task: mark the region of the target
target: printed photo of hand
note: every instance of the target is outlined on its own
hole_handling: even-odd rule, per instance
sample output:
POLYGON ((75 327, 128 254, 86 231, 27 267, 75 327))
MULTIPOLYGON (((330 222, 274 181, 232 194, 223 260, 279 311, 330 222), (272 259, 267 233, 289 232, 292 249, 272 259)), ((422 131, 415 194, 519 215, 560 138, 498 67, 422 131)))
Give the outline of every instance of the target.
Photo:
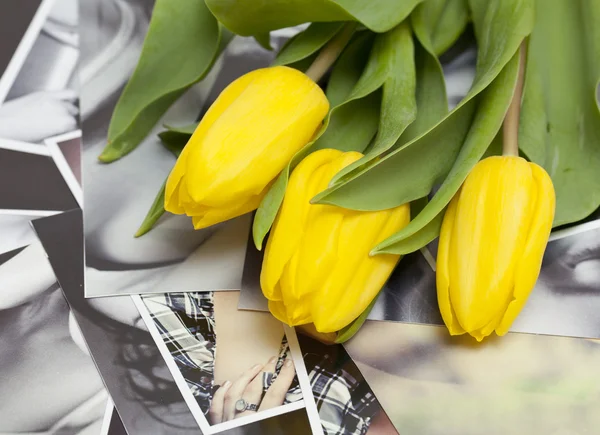
POLYGON ((77 128, 77 120, 78 108, 76 104, 77 98, 76 93, 70 90, 51 92, 37 92, 5 102, 0 108, 0 138, 10 139, 34 143, 38 143, 49 137, 71 131, 77 128))
POLYGON ((278 358, 274 355, 264 366, 258 364, 245 371, 237 380, 224 382, 215 393, 207 416, 209 421, 213 425, 283 405, 287 393, 293 381, 295 374, 295 368, 291 359, 286 359, 278 375, 274 378, 278 358))

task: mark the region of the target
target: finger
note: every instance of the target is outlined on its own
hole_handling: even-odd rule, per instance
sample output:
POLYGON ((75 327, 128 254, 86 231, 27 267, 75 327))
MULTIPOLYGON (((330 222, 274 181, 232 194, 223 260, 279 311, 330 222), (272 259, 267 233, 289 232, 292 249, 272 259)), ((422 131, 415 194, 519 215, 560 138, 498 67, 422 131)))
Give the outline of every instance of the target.
POLYGON ((247 386, 256 376, 260 371, 263 365, 257 364, 245 372, 234 382, 225 395, 224 410, 223 417, 225 421, 233 419, 235 415, 235 404, 242 396, 247 386))
POLYGON ((293 381, 295 374, 295 368, 291 359, 287 359, 285 362, 273 384, 268 389, 261 403, 260 411, 272 408, 283 404, 286 395, 293 381))
MULTIPOLYGON (((259 405, 265 390, 265 378, 272 375, 275 371, 277 361, 277 357, 273 356, 265 365, 262 370, 250 383, 243 392, 242 397, 247 403, 259 405)), ((256 412, 248 410, 241 413, 236 413, 236 418, 256 412)))
POLYGON ((232 384, 230 381, 226 381, 214 394, 209 412, 208 414, 211 424, 217 424, 222 422, 223 420, 224 403, 226 394, 230 388, 232 384))

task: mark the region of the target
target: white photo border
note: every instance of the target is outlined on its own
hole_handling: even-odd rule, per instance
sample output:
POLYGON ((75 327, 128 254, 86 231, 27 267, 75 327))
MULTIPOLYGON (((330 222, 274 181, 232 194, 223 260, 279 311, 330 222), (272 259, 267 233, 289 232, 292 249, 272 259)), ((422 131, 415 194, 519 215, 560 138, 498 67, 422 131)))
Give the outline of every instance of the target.
POLYGON ((54 162, 77 202, 79 207, 83 209, 83 190, 76 178, 68 163, 59 147, 59 143, 65 142, 70 140, 82 138, 82 133, 79 129, 74 131, 45 139, 44 142, 48 151, 54 162))
POLYGON ((315 404, 310 383, 304 363, 295 330, 282 324, 287 338, 291 356, 295 366, 298 379, 302 393, 302 399, 295 402, 229 421, 213 425, 209 424, 170 353, 140 295, 130 295, 133 300, 170 371, 175 380, 184 399, 202 432, 206 435, 216 434, 220 432, 270 418, 300 409, 306 409, 310 424, 314 434, 323 435, 318 414, 315 404))
POLYGON ((40 4, 28 27, 15 51, 4 72, 0 76, 0 105, 3 104, 14 83, 34 44, 37 39, 44 24, 54 4, 55 0, 41 0, 40 4))

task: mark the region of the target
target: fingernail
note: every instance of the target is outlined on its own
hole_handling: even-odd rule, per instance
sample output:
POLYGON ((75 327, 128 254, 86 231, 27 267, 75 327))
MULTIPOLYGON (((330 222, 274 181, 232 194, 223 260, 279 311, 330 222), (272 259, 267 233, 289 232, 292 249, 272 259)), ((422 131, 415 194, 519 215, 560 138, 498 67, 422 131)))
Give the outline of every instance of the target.
POLYGON ((285 363, 286 368, 287 367, 291 367, 293 363, 292 360, 288 359, 287 359, 285 363))
POLYGON ((269 363, 275 363, 277 361, 277 357, 275 356, 274 356, 270 358, 269 363))
POLYGON ((260 364, 256 364, 256 365, 252 367, 252 370, 257 370, 262 367, 260 364))
POLYGON ((225 389, 230 387, 232 383, 230 381, 226 381, 223 385, 222 388, 226 388, 225 389))

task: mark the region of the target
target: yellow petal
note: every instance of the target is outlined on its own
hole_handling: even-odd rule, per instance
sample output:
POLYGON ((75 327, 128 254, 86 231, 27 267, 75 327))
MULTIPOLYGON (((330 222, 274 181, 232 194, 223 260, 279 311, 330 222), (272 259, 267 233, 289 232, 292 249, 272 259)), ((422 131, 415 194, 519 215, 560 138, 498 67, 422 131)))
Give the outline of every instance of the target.
POLYGON ((252 79, 248 80, 242 92, 235 96, 210 127, 197 137, 198 144, 192 148, 188 162, 188 185, 193 187, 189 191, 195 202, 202 202, 208 206, 218 207, 249 195, 256 195, 277 176, 296 151, 306 144, 320 125, 329 108, 328 101, 320 88, 303 73, 288 67, 274 67, 253 71, 252 79))
POLYGON ((459 195, 448 255, 449 287, 450 300, 457 319, 464 330, 474 332, 489 325, 490 321, 498 318, 505 310, 513 295, 515 269, 527 240, 535 194, 534 180, 530 166, 524 159, 517 157, 490 157, 478 163, 467 178, 459 195))
POLYGON ((197 215, 192 211, 188 210, 188 215, 192 217, 192 221, 196 230, 209 227, 218 223, 226 221, 242 215, 254 210, 259 206, 262 199, 262 195, 250 197, 246 202, 227 207, 213 208, 209 208, 197 215))
MULTIPOLYGON (((298 251, 299 255, 296 284, 294 288, 297 293, 294 297, 311 293, 319 289, 335 265, 338 257, 339 233, 345 214, 344 209, 334 206, 314 204, 309 206, 309 210, 298 251)), ((340 153, 337 158, 315 171, 309 190, 312 196, 326 189, 331 179, 343 168, 361 158, 362 154, 354 152, 340 153)), ((285 297, 286 287, 282 288, 285 297)))
POLYGON ((447 327, 451 335, 460 335, 466 333, 458 322, 450 301, 449 286, 450 288, 450 275, 448 261, 452 235, 455 222, 456 211, 460 190, 459 190, 450 203, 445 213, 440 233, 438 248, 436 267, 436 282, 438 303, 443 320, 447 327))
POLYGON ((550 177, 545 170, 534 163, 530 163, 535 183, 537 194, 527 241, 515 272, 515 285, 513 297, 500 324, 496 329, 496 333, 501 336, 509 330, 513 322, 522 309, 538 278, 542 263, 544 253, 551 230, 555 211, 555 191, 550 177))
POLYGON ((179 192, 180 184, 185 173, 187 157, 189 152, 189 148, 185 147, 177 160, 175 165, 168 178, 165 188, 165 196, 164 207, 166 211, 176 214, 185 214, 185 209, 180 204, 179 192))
POLYGON ((322 332, 332 332, 343 328, 362 313, 379 292, 391 274, 399 259, 399 255, 379 255, 371 257, 368 255, 374 246, 407 225, 410 219, 410 206, 406 204, 394 209, 374 212, 345 211, 346 216, 343 222, 338 250, 338 260, 334 268, 324 283, 317 300, 313 303, 313 316, 316 328, 322 332))
POLYGON ((281 208, 272 227, 266 248, 261 273, 261 287, 265 296, 271 300, 274 296, 275 288, 281 277, 285 266, 290 260, 300 243, 309 209, 309 201, 314 195, 309 186, 310 180, 314 179, 313 175, 319 168, 339 156, 342 152, 335 150, 320 150, 309 155, 293 171, 289 181, 281 208))

